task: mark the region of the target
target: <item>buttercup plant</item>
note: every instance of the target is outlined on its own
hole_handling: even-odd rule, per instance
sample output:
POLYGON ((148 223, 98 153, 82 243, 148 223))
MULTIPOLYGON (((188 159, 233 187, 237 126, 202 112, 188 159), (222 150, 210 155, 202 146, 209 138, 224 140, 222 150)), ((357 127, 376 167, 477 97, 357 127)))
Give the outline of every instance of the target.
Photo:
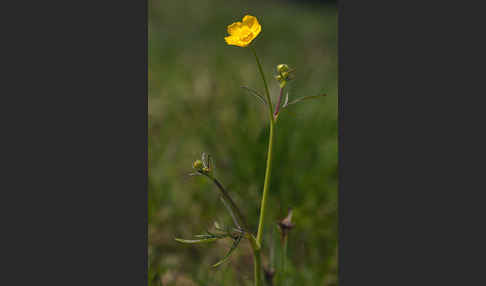
MULTIPOLYGON (((263 233, 265 226, 265 216, 267 208, 267 201, 272 170, 272 162, 275 127, 281 111, 291 105, 306 99, 314 98, 322 95, 305 96, 290 102, 288 92, 282 104, 284 89, 289 81, 295 78, 295 70, 284 64, 277 65, 275 79, 279 82, 280 90, 275 109, 272 103, 268 86, 262 66, 252 42, 261 33, 262 28, 256 17, 249 15, 245 15, 241 22, 235 22, 227 27, 228 36, 224 38, 227 44, 242 47, 249 47, 254 55, 263 83, 265 91, 265 98, 256 90, 247 87, 243 87, 262 102, 267 108, 270 133, 269 137, 265 175, 263 187, 263 192, 260 205, 260 213, 256 237, 250 229, 240 209, 235 203, 228 192, 218 179, 214 177, 212 158, 203 152, 201 159, 194 161, 193 166, 195 171, 189 175, 205 176, 215 184, 220 192, 221 199, 231 216, 235 227, 223 227, 219 223, 215 223, 216 232, 207 232, 201 235, 195 235, 195 239, 190 240, 175 238, 182 243, 200 243, 211 242, 221 239, 229 238, 233 240, 232 246, 226 255, 212 267, 217 267, 227 260, 243 238, 248 239, 252 248, 254 261, 254 286, 260 286, 262 282, 262 275, 263 269, 261 256, 263 233)), ((288 216, 278 224, 282 233, 283 249, 284 249, 283 266, 285 272, 285 264, 288 232, 295 225, 290 222, 293 213, 289 212, 288 216)), ((272 268, 271 277, 274 273, 272 268)))

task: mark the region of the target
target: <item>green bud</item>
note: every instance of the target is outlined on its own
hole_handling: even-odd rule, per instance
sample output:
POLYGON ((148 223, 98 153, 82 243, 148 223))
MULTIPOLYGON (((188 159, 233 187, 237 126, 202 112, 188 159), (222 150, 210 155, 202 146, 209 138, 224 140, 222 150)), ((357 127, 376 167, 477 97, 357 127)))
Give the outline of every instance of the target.
POLYGON ((199 170, 203 169, 203 162, 200 160, 196 160, 195 162, 194 160, 193 167, 194 169, 199 170))
POLYGON ((277 71, 281 74, 288 71, 289 69, 288 65, 284 64, 281 64, 277 65, 277 71))
POLYGON ((277 67, 278 75, 275 76, 275 79, 280 83, 280 87, 283 88, 286 84, 286 83, 294 78, 293 74, 294 70, 289 68, 290 67, 286 64, 278 64, 277 67))

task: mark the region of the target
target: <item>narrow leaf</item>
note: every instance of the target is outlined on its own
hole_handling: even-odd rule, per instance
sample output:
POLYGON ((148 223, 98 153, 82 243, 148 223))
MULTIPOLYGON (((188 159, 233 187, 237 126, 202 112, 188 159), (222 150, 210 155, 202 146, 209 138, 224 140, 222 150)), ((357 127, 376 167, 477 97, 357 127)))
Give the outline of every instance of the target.
POLYGON ((245 86, 241 86, 241 88, 243 88, 250 92, 253 95, 258 99, 259 99, 259 101, 265 105, 267 104, 266 101, 262 95, 260 94, 255 90, 245 86))
POLYGON ((198 176, 203 175, 201 173, 197 172, 193 172, 188 174, 190 176, 198 176))
POLYGON ((230 214, 232 218, 235 225, 239 228, 241 228, 240 224, 239 224, 235 214, 232 209, 226 201, 223 196, 220 196, 220 198, 227 210, 230 214))
POLYGON ((214 238, 216 237, 213 235, 207 234, 203 234, 201 235, 194 235, 194 237, 203 239, 214 238))
POLYGON ((173 238, 177 241, 181 243, 194 244, 200 243, 204 243, 213 242, 217 240, 219 238, 213 238, 199 239, 189 240, 177 238, 173 238))
POLYGON ((283 107, 287 106, 288 104, 289 97, 289 93, 287 91, 285 101, 283 105, 283 107))
POLYGON ((232 246, 231 248, 225 256, 220 261, 213 265, 212 266, 212 267, 216 267, 227 261, 230 256, 232 253, 237 247, 241 240, 243 236, 238 236, 234 241, 232 246))
POLYGON ((315 98, 320 97, 326 96, 326 94, 320 94, 322 95, 318 95, 306 96, 302 97, 290 102, 290 103, 285 104, 283 107, 284 108, 290 105, 300 102, 304 100, 311 99, 315 98))

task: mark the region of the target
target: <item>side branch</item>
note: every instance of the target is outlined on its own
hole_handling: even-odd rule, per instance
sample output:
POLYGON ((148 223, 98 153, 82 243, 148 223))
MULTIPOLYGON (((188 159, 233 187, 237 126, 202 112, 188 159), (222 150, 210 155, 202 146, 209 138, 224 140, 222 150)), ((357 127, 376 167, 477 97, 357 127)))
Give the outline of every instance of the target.
POLYGON ((224 199, 229 203, 230 207, 235 214, 237 219, 239 223, 243 228, 244 232, 249 232, 248 226, 244 217, 239 209, 228 193, 217 179, 205 173, 201 172, 199 172, 209 178, 217 186, 221 193, 224 199))

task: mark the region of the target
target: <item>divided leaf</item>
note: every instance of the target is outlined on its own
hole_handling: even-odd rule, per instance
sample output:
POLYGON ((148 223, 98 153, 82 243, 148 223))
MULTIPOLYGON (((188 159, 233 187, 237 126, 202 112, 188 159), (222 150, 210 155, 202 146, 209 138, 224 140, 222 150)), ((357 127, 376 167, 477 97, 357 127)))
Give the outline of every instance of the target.
POLYGON ((194 235, 195 238, 198 238, 196 239, 187 239, 173 238, 177 241, 183 243, 191 244, 204 243, 213 242, 219 239, 227 238, 228 237, 232 237, 231 234, 227 233, 227 232, 219 234, 215 234, 208 231, 207 232, 206 234, 194 235))
POLYGON ((244 236, 239 236, 235 238, 233 244, 231 248, 225 256, 220 261, 213 265, 212 266, 212 267, 216 267, 227 261, 234 250, 236 249, 240 242, 243 237, 244 236))

